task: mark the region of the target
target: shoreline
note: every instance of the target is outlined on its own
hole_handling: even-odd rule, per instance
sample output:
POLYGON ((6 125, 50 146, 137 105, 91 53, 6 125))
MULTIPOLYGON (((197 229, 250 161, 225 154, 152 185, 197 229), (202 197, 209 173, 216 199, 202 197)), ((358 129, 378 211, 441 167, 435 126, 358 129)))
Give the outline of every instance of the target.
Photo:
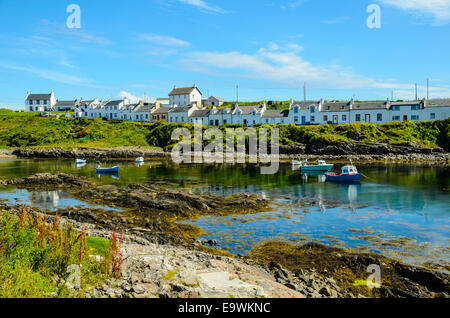
MULTIPOLYGON (((155 148, 123 147, 118 147, 114 148, 75 148, 71 149, 55 148, 30 148, 0 149, 0 158, 5 159, 59 159, 66 160, 80 158, 85 158, 89 160, 95 160, 99 159, 111 161, 114 160, 133 160, 138 157, 143 157, 147 159, 171 159, 171 152, 165 151, 155 148)), ((450 164, 450 153, 443 152, 429 153, 412 152, 405 154, 394 153, 382 154, 330 154, 282 153, 277 156, 266 155, 260 156, 258 161, 261 165, 271 160, 275 161, 284 162, 300 158, 312 161, 320 160, 326 160, 332 163, 348 162, 350 156, 354 162, 366 163, 377 162, 440 163, 450 164)), ((212 161, 218 157, 212 156, 205 156, 202 163, 208 163, 212 161)), ((235 161, 241 160, 245 162, 249 162, 249 156, 239 157, 235 155, 235 161)), ((226 164, 226 158, 222 156, 222 161, 226 164)), ((192 152, 192 160, 197 155, 192 152)), ((197 157, 201 157, 200 153, 197 157)))
MULTIPOLYGON (((449 275, 440 271, 406 264, 374 253, 366 254, 353 253, 341 248, 331 248, 321 244, 310 243, 297 247, 290 245, 277 246, 277 242, 257 247, 251 255, 238 259, 230 254, 207 246, 196 238, 200 233, 193 227, 177 224, 176 219, 190 218, 205 214, 230 213, 230 203, 237 207, 233 213, 248 213, 245 203, 259 210, 254 198, 245 196, 238 202, 224 201, 211 205, 212 197, 204 194, 194 195, 185 191, 174 191, 143 184, 135 184, 127 186, 100 186, 85 178, 62 174, 38 174, 31 177, 0 182, 1 186, 13 186, 29 189, 43 188, 50 189, 69 189, 75 197, 93 202, 106 202, 124 208, 121 213, 92 208, 69 208, 58 211, 58 215, 75 224, 78 229, 85 228, 90 236, 108 237, 115 230, 125 234, 123 250, 126 259, 120 280, 112 280, 90 292, 89 297, 248 297, 252 298, 267 297, 301 298, 308 297, 450 297, 449 275), (356 288, 348 284, 349 279, 365 279, 365 270, 368 264, 379 264, 387 274, 385 287, 373 292, 364 286, 356 288), (339 268, 348 271, 355 271, 354 275, 338 273, 339 268), (306 260, 301 264, 291 260, 306 260), (142 198, 143 193, 148 195, 142 198)), ((20 210, 20 206, 1 204, 1 209, 17 215, 20 210)), ((35 208, 28 208, 37 213, 46 213, 50 218, 57 214, 35 208)), ((216 245, 210 241, 209 246, 216 245)))

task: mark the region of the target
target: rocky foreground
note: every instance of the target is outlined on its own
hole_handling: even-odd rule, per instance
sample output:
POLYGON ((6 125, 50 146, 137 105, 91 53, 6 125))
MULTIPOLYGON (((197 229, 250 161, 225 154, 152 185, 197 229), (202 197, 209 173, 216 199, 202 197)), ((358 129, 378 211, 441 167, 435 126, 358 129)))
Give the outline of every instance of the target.
MULTIPOLYGON (((249 257, 237 259, 231 254, 205 246, 205 242, 198 241, 199 229, 178 224, 175 220, 206 214, 248 213, 265 210, 267 201, 248 195, 223 197, 170 190, 147 184, 137 184, 124 187, 100 186, 85 178, 62 174, 38 174, 27 178, 0 181, 0 186, 13 186, 30 189, 65 189, 77 197, 86 201, 112 205, 121 208, 118 212, 91 208, 74 208, 58 211, 58 215, 79 229, 84 228, 89 236, 110 237, 113 230, 125 234, 121 249, 124 259, 120 279, 112 279, 86 293, 86 297, 184 297, 188 298, 203 297, 246 297, 250 298, 269 297, 315 297, 450 297, 449 274, 421 267, 407 265, 376 254, 355 254, 343 249, 331 248, 313 242, 302 246, 294 246, 283 243, 268 243, 254 249, 249 257), (382 272, 382 286, 373 290, 359 284, 367 279, 367 266, 372 264, 380 265, 382 272)), ((20 207, 2 204, 0 208, 13 214, 20 213, 20 207)), ((45 212, 35 208, 30 208, 33 213, 40 214, 45 212)), ((54 214, 47 211, 50 222, 54 214)), ((206 242, 211 246, 216 242, 206 242)))

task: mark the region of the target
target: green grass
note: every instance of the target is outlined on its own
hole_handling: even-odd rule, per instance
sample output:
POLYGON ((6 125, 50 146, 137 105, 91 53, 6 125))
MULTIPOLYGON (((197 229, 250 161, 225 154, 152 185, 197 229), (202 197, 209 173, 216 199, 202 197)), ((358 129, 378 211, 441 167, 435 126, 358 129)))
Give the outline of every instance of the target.
MULTIPOLYGON (((100 119, 46 118, 37 117, 35 113, 16 113, 0 109, 0 148, 23 147, 60 147, 64 148, 87 147, 111 147, 128 146, 151 147, 167 147, 177 142, 171 140, 172 131, 180 126, 193 131, 193 126, 189 124, 155 123, 113 122, 104 121, 100 119)), ((266 128, 276 127, 280 129, 280 138, 282 144, 302 143, 307 144, 318 141, 330 143, 337 141, 368 142, 376 142, 392 144, 399 144, 414 141, 428 147, 441 147, 450 152, 450 119, 432 122, 394 122, 382 124, 355 123, 343 125, 323 125, 307 126, 285 125, 257 125, 266 128)), ((228 127, 241 127, 237 125, 227 125, 219 127, 223 132, 228 127)), ((278 107, 285 107, 286 102, 278 107)))
POLYGON ((82 232, 78 232, 69 226, 63 230, 57 221, 47 225, 42 217, 33 217, 24 210, 18 219, 7 212, 0 212, 0 298, 28 298, 83 297, 85 292, 92 288, 100 285, 108 278, 112 277, 111 266, 112 259, 109 239, 88 237, 82 232), (57 284, 61 279, 66 280, 70 274, 66 271, 71 264, 80 265, 81 273, 80 279, 81 288, 77 290, 70 290, 66 284, 57 284), (99 263, 88 255, 100 255, 102 259, 99 263))

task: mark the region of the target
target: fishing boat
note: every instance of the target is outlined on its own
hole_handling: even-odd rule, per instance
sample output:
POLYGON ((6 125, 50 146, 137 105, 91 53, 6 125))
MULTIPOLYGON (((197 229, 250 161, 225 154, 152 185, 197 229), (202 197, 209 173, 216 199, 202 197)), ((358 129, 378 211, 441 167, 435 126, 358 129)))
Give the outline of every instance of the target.
POLYGON ((139 157, 136 159, 136 163, 144 163, 145 159, 143 157, 139 157))
POLYGON ((76 159, 76 164, 85 164, 88 162, 84 159, 76 159))
POLYGON ((105 168, 97 167, 96 170, 97 173, 118 173, 119 171, 119 166, 115 166, 111 168, 105 168))
POLYGON ((333 164, 328 164, 323 160, 318 160, 318 164, 316 165, 308 165, 306 160, 304 164, 300 165, 302 166, 300 167, 302 172, 307 171, 329 171, 333 168, 333 164))
POLYGON ((333 172, 327 173, 325 174, 326 178, 327 181, 342 182, 359 182, 361 178, 361 174, 359 173, 358 172, 356 167, 352 164, 342 167, 341 172, 340 174, 332 173, 333 172))

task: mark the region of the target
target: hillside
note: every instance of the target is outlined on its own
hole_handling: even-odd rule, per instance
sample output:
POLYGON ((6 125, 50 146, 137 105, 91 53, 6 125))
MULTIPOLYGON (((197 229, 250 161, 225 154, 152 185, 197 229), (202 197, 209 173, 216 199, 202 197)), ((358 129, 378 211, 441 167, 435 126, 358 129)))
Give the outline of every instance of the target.
MULTIPOLYGON (((165 147, 174 143, 171 139, 171 132, 178 127, 185 127, 193 131, 193 126, 189 124, 109 122, 98 119, 86 119, 76 120, 72 118, 47 118, 37 117, 35 113, 15 113, 10 111, 0 110, 0 148, 47 147, 60 147, 64 148, 83 147, 117 147, 124 146, 165 147)), ((264 125, 265 128, 276 127, 280 128, 280 137, 282 145, 287 145, 300 143, 306 145, 319 142, 330 144, 338 142, 374 142, 392 145, 400 145, 412 142, 427 147, 440 147, 450 152, 450 119, 442 121, 426 122, 395 122, 377 125, 364 123, 358 124, 311 126, 279 125, 275 126, 264 125)), ((228 127, 239 127, 237 126, 219 127, 223 131, 228 127)))

